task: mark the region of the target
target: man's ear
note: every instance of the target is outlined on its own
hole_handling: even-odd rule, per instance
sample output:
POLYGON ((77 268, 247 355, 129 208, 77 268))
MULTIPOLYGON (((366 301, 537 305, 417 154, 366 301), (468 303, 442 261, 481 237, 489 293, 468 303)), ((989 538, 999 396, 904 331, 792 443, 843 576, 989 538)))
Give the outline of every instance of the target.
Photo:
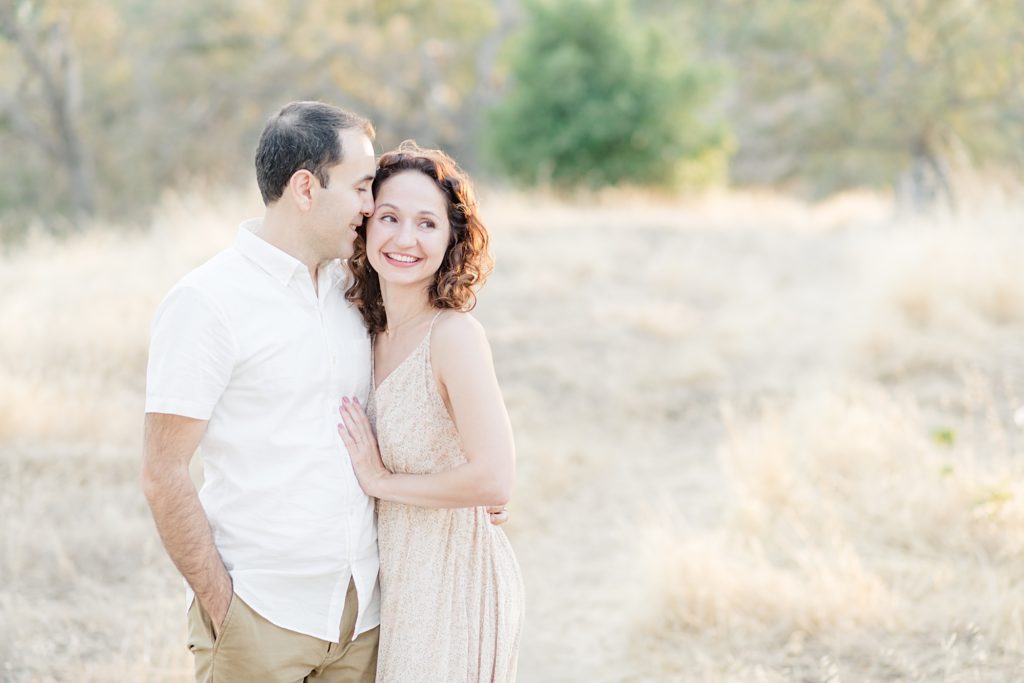
POLYGON ((309 171, 304 169, 300 169, 293 174, 289 180, 287 190, 294 202, 297 208, 302 212, 308 211, 311 207, 314 185, 318 185, 318 181, 314 175, 309 171))

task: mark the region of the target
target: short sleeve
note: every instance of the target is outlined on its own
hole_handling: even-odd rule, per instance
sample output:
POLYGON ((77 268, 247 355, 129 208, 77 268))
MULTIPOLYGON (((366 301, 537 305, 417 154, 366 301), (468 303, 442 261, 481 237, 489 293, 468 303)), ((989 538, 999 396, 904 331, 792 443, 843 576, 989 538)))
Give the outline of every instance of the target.
POLYGON ((207 296, 194 287, 179 285, 168 294, 156 312, 152 325, 147 377, 145 412, 150 413, 166 413, 207 420, 226 388, 234 368, 237 346, 224 316, 207 296))

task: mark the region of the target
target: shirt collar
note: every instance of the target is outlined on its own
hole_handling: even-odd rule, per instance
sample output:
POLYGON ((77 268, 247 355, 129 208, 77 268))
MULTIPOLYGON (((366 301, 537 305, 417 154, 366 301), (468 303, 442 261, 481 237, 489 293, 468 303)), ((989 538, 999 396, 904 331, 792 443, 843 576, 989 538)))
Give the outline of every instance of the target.
POLYGON ((257 235, 256 231, 260 228, 263 222, 261 218, 247 220, 240 224, 234 247, 245 256, 281 283, 287 285, 296 272, 304 266, 299 260, 274 246, 257 235))
MULTIPOLYGON (((248 219, 240 224, 235 244, 236 249, 284 285, 287 285, 296 273, 306 270, 305 264, 261 238, 256 233, 262 224, 263 218, 248 219)), ((330 277, 330 285, 335 285, 341 280, 346 280, 348 276, 347 270, 340 259, 336 259, 323 266, 330 277)))

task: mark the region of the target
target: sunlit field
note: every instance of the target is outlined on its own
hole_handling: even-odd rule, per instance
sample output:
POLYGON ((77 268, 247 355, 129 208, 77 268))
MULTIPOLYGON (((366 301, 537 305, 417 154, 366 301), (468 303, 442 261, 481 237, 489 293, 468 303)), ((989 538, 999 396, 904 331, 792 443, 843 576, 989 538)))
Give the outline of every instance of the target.
MULTIPOLYGON (((771 195, 721 194, 677 204, 618 193, 572 204, 491 192, 483 195, 498 265, 476 312, 488 331, 517 438, 519 471, 508 531, 525 574, 528 618, 519 671, 524 683, 680 682, 1019 681, 1024 662, 1024 208, 1005 206, 964 212, 961 218, 899 219, 881 198, 852 194, 812 207, 771 195)), ((95 226, 61 243, 40 236, 0 258, 0 679, 4 681, 189 681, 191 676, 181 581, 161 548, 138 484, 148 324, 159 299, 180 276, 232 241, 237 222, 260 211, 256 196, 226 194, 215 200, 167 196, 150 227, 95 226)))

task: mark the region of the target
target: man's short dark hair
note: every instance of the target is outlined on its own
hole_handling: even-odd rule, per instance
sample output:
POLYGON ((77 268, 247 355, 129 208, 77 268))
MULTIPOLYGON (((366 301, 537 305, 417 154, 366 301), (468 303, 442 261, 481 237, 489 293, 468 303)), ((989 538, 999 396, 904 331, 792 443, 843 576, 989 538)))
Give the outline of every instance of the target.
POLYGON ((268 205, 280 199, 292 175, 299 170, 309 170, 325 188, 328 183, 328 169, 343 160, 344 154, 339 136, 340 132, 347 129, 360 129, 372 140, 375 134, 372 124, 364 118, 335 106, 315 101, 290 102, 268 121, 261 135, 255 155, 256 177, 264 202, 268 205))

